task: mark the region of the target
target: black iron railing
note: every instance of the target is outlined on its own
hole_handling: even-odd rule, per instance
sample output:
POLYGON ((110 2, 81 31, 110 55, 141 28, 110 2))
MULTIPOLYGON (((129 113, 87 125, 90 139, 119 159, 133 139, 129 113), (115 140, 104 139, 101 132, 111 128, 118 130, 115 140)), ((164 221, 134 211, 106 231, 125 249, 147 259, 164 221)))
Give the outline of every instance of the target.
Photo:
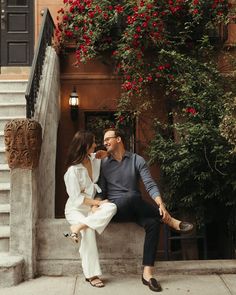
POLYGON ((25 95, 27 107, 26 105, 26 114, 27 118, 31 118, 34 116, 35 108, 36 101, 40 83, 45 56, 46 48, 52 44, 54 33, 55 25, 48 9, 46 7, 44 10, 43 19, 38 40, 38 43, 35 51, 30 75, 25 95))

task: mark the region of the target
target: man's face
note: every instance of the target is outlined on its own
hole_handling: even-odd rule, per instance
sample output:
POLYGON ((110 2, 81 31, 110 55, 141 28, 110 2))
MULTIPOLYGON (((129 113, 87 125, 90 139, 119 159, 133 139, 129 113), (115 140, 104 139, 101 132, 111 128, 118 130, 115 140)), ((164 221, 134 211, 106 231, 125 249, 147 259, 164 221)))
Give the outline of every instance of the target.
POLYGON ((118 140, 117 142, 118 137, 115 136, 115 132, 113 131, 107 131, 104 136, 104 145, 106 148, 108 152, 112 152, 117 149, 118 144, 118 140))

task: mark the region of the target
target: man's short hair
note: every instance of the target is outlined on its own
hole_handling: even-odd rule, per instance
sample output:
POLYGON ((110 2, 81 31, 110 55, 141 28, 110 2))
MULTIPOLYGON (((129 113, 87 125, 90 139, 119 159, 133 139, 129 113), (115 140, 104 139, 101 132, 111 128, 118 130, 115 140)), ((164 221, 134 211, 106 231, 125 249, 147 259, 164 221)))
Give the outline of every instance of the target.
POLYGON ((124 146, 126 145, 125 138, 125 133, 121 130, 117 128, 109 128, 104 130, 104 136, 105 134, 105 133, 109 131, 113 131, 116 137, 120 137, 124 146))

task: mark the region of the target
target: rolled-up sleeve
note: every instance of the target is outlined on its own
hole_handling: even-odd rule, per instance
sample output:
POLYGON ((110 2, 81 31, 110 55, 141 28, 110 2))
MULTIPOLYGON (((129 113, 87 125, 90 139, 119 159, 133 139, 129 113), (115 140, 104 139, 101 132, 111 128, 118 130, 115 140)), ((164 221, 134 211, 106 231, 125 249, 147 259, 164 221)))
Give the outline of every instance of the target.
POLYGON ((79 170, 73 167, 70 167, 66 173, 64 177, 65 184, 67 193, 69 196, 71 202, 74 206, 78 208, 84 201, 85 196, 81 193, 81 189, 79 181, 80 177, 79 172, 79 170))
POLYGON ((142 180, 146 189, 150 196, 154 199, 161 194, 156 183, 153 179, 150 172, 149 167, 148 167, 146 162, 143 158, 139 156, 136 162, 137 163, 137 167, 140 174, 142 180))

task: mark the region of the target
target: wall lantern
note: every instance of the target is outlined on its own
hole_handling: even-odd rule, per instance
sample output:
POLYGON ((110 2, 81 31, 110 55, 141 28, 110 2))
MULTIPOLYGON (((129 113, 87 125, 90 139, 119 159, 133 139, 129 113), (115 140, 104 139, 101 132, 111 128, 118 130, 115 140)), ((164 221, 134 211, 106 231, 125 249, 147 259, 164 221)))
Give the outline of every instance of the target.
POLYGON ((79 103, 79 99, 78 95, 76 91, 76 87, 74 86, 72 91, 70 95, 69 102, 70 108, 70 112, 72 121, 76 121, 78 119, 79 103))

